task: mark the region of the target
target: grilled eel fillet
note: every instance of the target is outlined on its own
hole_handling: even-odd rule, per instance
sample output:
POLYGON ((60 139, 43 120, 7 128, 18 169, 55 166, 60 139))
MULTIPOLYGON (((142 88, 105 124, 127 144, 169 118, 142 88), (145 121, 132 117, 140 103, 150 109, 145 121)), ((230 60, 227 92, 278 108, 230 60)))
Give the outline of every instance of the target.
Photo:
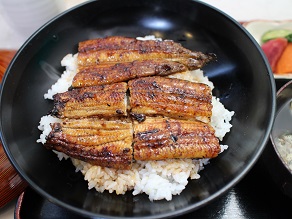
POLYGON ((79 88, 55 95, 53 113, 63 119, 62 123, 52 123, 52 132, 47 136, 46 148, 60 151, 72 157, 97 165, 122 169, 130 169, 134 153, 134 160, 158 160, 170 158, 213 158, 220 152, 219 140, 215 137, 213 128, 209 125, 212 107, 211 100, 212 96, 209 86, 178 79, 160 77, 156 76, 132 80, 128 82, 130 93, 129 104, 126 99, 127 83, 123 82, 107 85, 79 88), (130 115, 134 118, 133 125, 128 113, 131 109, 130 115), (152 117, 157 115, 165 117, 152 117), (143 117, 141 121, 138 116, 143 117))
POLYGON ((94 116, 104 117, 121 116, 127 116, 127 101, 126 92, 128 88, 125 82, 108 85, 94 86, 90 87, 86 87, 78 89, 74 89, 63 93, 59 93, 54 96, 54 106, 51 112, 51 114, 59 118, 78 118, 94 116))
POLYGON ((171 61, 163 60, 144 60, 140 61, 127 62, 114 64, 103 64, 80 67, 78 72, 73 79, 72 87, 81 87, 98 85, 102 85, 125 81, 136 78, 155 75, 164 76, 171 74, 188 71, 188 69, 186 66, 180 63, 171 61))
POLYGON ((174 42, 170 40, 161 41, 155 40, 151 40, 143 41, 125 37, 114 36, 112 37, 100 38, 79 43, 78 52, 78 65, 85 66, 100 63, 110 63, 114 62, 118 63, 125 62, 129 62, 137 60, 162 59, 162 58, 167 59, 180 61, 183 58, 190 59, 194 59, 193 62, 196 63, 203 62, 207 62, 213 59, 215 55, 211 54, 207 55, 200 52, 193 52, 181 46, 181 44, 174 42))
POLYGON ((155 76, 131 80, 127 83, 123 82, 113 84, 80 88, 57 94, 54 97, 54 106, 51 113, 59 118, 74 118, 96 116, 100 117, 127 116, 127 111, 131 110, 131 116, 137 119, 140 115, 145 118, 145 115, 150 116, 160 115, 178 119, 198 120, 209 124, 212 113, 211 92, 210 86, 203 84, 190 82, 185 80, 155 76), (126 94, 128 86, 130 91, 129 106, 126 94))
POLYGON ((155 115, 160 115, 178 119, 198 120, 209 124, 212 113, 212 98, 210 86, 204 84, 191 82, 183 80, 177 79, 154 76, 155 77, 146 77, 132 80, 128 82, 130 93, 130 105, 131 113, 135 115, 139 114, 152 116, 155 115))
POLYGON ((52 130, 48 136, 44 146, 49 149, 60 151, 74 158, 82 160, 90 163, 96 165, 120 169, 130 169, 132 164, 133 156, 132 142, 133 136, 133 130, 131 121, 115 119, 108 120, 95 118, 85 118, 81 119, 65 119, 60 123, 51 124, 52 130))
POLYGON ((60 123, 51 124, 52 130, 48 136, 45 144, 46 148, 60 151, 72 157, 97 165, 122 169, 130 169, 133 157, 137 160, 157 160, 171 158, 200 158, 207 157, 211 158, 217 156, 220 150, 218 139, 215 137, 213 128, 209 125, 211 114, 211 90, 207 85, 194 83, 177 79, 158 77, 200 68, 213 59, 214 55, 191 51, 172 41, 139 41, 133 38, 119 37, 107 37, 107 38, 84 41, 79 43, 78 54, 78 69, 72 84, 72 90, 54 96, 54 107, 50 113, 64 120, 60 123), (130 99, 128 104, 126 94, 129 85, 130 99), (131 117, 139 121, 131 121, 128 114, 129 110, 131 117), (158 114, 164 117, 150 117, 158 114), (124 81, 129 81, 127 85, 124 81))
POLYGON ((186 71, 187 70, 194 70, 202 67, 209 62, 217 57, 213 54, 204 54, 200 52, 193 52, 170 40, 161 41, 153 40, 143 41, 125 37, 114 36, 85 41, 79 43, 78 54, 78 72, 73 80, 72 86, 77 87, 99 85, 125 81, 139 77, 158 75, 162 76, 186 71))
POLYGON ((217 156, 220 151, 219 139, 214 136, 215 131, 210 125, 198 121, 180 120, 158 117, 148 117, 144 122, 140 123, 136 121, 134 123, 134 137, 133 141, 134 155, 134 160, 161 160, 171 158, 212 158, 217 156))
POLYGON ((187 54, 191 52, 179 44, 171 40, 166 40, 162 41, 156 40, 148 40, 144 41, 133 38, 121 36, 110 36, 103 38, 98 38, 90 40, 79 42, 78 49, 78 53, 83 53, 104 50, 133 50, 144 51, 145 53, 149 52, 162 51, 168 53, 174 53, 187 54))
POLYGON ((64 153, 71 157, 85 161, 94 165, 119 169, 131 169, 133 158, 136 160, 161 160, 171 158, 213 158, 217 156, 220 151, 219 139, 214 136, 215 131, 210 125, 197 121, 181 120, 162 117, 147 117, 147 119, 141 123, 137 121, 132 122, 127 119, 123 120, 113 118, 109 120, 94 118, 72 119, 66 119, 59 123, 51 124, 52 130, 48 136, 44 145, 47 149, 56 150, 64 153))

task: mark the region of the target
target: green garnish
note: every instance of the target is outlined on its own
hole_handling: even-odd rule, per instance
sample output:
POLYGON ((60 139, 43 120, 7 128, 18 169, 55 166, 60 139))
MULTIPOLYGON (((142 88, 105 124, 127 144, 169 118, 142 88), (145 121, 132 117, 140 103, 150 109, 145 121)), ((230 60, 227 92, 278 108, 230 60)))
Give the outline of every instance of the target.
POLYGON ((287 42, 292 42, 292 30, 286 29, 274 29, 276 30, 271 30, 264 33, 261 39, 263 43, 264 43, 270 40, 278 38, 285 38, 289 41, 287 42))

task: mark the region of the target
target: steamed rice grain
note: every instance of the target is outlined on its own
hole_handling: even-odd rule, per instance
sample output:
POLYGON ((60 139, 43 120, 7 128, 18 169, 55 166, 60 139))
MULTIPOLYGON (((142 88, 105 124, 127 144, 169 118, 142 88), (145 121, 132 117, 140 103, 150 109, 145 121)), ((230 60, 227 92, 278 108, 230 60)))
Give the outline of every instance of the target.
POLYGON ((61 66, 65 67, 66 69, 61 76, 58 81, 54 84, 52 86, 44 96, 45 99, 49 99, 53 100, 53 95, 60 93, 66 92, 71 85, 72 83, 72 81, 77 71, 77 56, 78 54, 73 55, 71 54, 67 54, 61 61, 61 66))

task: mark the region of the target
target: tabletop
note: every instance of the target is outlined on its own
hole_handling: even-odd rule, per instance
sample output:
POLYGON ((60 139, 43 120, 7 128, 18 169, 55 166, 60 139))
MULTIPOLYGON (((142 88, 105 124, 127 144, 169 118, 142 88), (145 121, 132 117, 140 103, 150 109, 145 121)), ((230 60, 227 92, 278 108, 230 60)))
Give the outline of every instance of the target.
MULTIPOLYGON (((198 211, 194 214, 185 215, 185 218, 193 218, 194 215, 201 219, 205 217, 212 218, 288 218, 287 214, 291 215, 292 211, 289 207, 292 203, 291 199, 284 196, 275 188, 272 182, 262 173, 260 160, 241 182, 233 188, 226 194, 214 202, 198 211), (263 200, 258 197, 263 196, 268 201, 265 203, 259 203, 263 200), (251 179, 256 176, 262 180, 255 182, 251 179), (269 197, 277 197, 275 200, 269 200, 269 197), (247 205, 243 206, 242 203, 250 203, 247 205), (225 209, 220 209, 220 206, 225 207, 225 209), (276 200, 283 200, 278 203, 276 200), (284 203, 285 206, 279 206, 284 203), (235 209, 233 212, 229 209, 235 209)), ((292 16, 291 12, 292 4, 292 0, 247 0, 243 1, 225 0, 201 0, 221 10, 235 19, 239 21, 264 20, 292 20, 292 16)), ((28 36, 27 34, 32 34, 39 26, 32 28, 30 33, 22 33, 15 29, 10 20, 7 8, 0 3, 0 49, 18 49, 24 43, 28 36)), ((46 208, 58 210, 58 206, 53 205, 47 201, 42 199, 33 191, 29 188, 27 192, 30 196, 35 196, 36 199, 40 199, 39 206, 35 206, 37 214, 42 214, 48 212, 46 208)), ((17 200, 13 200, 4 207, 0 209, 0 218, 5 219, 10 219, 14 218, 14 211, 17 200)), ((58 9, 55 14, 60 13, 80 3, 84 2, 84 0, 58 0, 58 9)), ((286 81, 277 81, 277 87, 281 86, 286 81)), ((69 212, 69 218, 74 218, 69 212)), ((22 214, 27 215, 27 210, 22 214)), ((32 203, 26 202, 27 206, 32 203)))
MULTIPOLYGON (((247 0, 243 1, 225 0, 203 0, 201 1, 213 6, 221 10, 232 17, 236 20, 241 21, 248 21, 257 19, 272 20, 287 20, 292 19, 291 11, 292 5, 292 0, 280 0, 276 1, 272 0, 247 0)), ((17 49, 24 43, 30 33, 22 34, 15 30, 11 24, 10 18, 11 14, 7 13, 4 7, 0 5, 0 25, 1 29, 0 40, 0 48, 13 49, 17 49)), ((58 3, 58 8, 54 14, 60 13, 72 7, 86 1, 84 0, 53 0, 58 3)), ((30 30, 31 34, 40 27, 36 26, 30 30)), ((39 1, 37 0, 24 0, 27 1, 39 1)), ((10 2, 13 0, 1 0, 10 2)), ((49 20, 50 16, 46 19, 49 20)))

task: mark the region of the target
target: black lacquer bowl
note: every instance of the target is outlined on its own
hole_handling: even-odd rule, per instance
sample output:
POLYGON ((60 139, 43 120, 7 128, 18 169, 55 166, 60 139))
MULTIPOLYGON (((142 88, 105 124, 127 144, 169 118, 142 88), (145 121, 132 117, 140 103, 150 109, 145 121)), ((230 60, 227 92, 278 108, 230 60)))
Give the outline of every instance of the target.
POLYGON ((32 35, 15 56, 5 75, 1 89, 1 137, 6 152, 13 165, 30 185, 35 190, 52 202, 86 216, 95 216, 117 218, 123 217, 160 218, 180 215, 205 205, 228 190, 243 178, 255 163, 262 152, 269 137, 275 112, 275 88, 273 76, 259 47, 253 39, 244 29, 241 25, 220 11, 203 3, 189 0, 157 0, 145 1, 127 0, 123 1, 113 0, 102 0, 89 2, 64 13, 52 20, 32 35), (43 95, 57 79, 53 75, 60 75, 63 70, 60 65, 60 61, 67 53, 76 53, 78 42, 92 38, 117 35, 133 37, 151 35, 173 40, 180 43, 187 48, 204 52, 211 52, 217 54, 218 61, 210 64, 203 69, 207 76, 214 82, 215 88, 214 93, 229 110, 234 110, 235 114, 232 121, 233 127, 230 133, 224 139, 223 144, 229 144, 229 149, 218 157, 212 160, 201 173, 201 179, 190 181, 185 190, 170 201, 149 201, 146 195, 132 196, 131 192, 119 196, 105 192, 101 194, 87 188, 87 184, 80 173, 76 173, 72 164, 68 161, 59 162, 56 156, 36 142, 40 133, 37 128, 40 118, 52 108, 52 102, 43 99, 43 95))

